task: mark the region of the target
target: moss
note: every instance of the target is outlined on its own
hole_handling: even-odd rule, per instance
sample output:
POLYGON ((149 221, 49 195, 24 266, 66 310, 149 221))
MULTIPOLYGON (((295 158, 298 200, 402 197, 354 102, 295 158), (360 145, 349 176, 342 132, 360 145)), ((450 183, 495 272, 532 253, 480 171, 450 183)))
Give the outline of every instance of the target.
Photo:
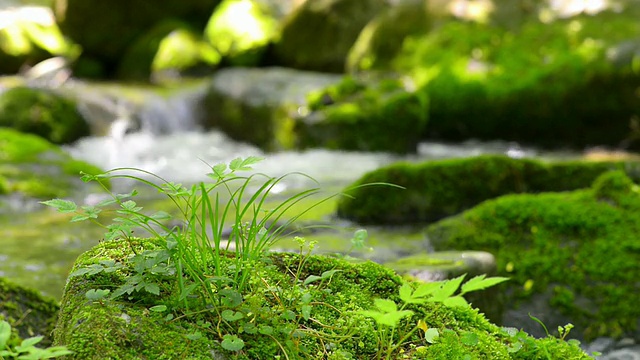
POLYGON ((338 215, 362 223, 381 223, 396 224, 434 221, 460 212, 488 199, 511 193, 551 191, 563 191, 588 187, 597 176, 611 169, 621 169, 636 177, 638 164, 634 161, 587 162, 583 161, 544 162, 530 159, 514 159, 503 156, 492 156, 424 162, 420 163, 398 163, 370 172, 348 187, 354 189, 347 192, 354 198, 341 197, 338 207, 338 215), (380 182, 403 186, 404 190, 383 186, 360 186, 366 184, 380 182))
MULTIPOLYGON (((116 301, 87 301, 84 295, 87 290, 94 288, 113 288, 127 279, 128 270, 72 277, 66 287, 55 337, 56 344, 65 345, 77 352, 68 358, 86 359, 110 358, 119 359, 156 358, 212 358, 214 353, 236 359, 264 359, 282 356, 282 350, 286 348, 290 358, 340 358, 369 359, 378 351, 377 330, 372 321, 357 314, 358 310, 371 308, 373 299, 379 297, 398 301, 397 292, 402 280, 389 269, 371 262, 351 263, 338 259, 311 255, 301 267, 299 255, 288 253, 272 253, 261 261, 252 264, 250 283, 251 291, 244 293, 236 309, 253 318, 248 322, 241 322, 230 329, 240 329, 238 335, 246 342, 242 351, 232 354, 220 349, 221 332, 216 326, 224 328, 223 333, 230 331, 214 313, 201 311, 196 306, 183 315, 176 307, 174 320, 167 322, 157 313, 146 308, 156 304, 173 304, 172 299, 178 295, 163 291, 159 298, 133 292, 130 297, 116 301), (295 281, 330 270, 339 270, 329 279, 305 286, 295 281), (309 320, 301 316, 301 300, 306 293, 313 301, 309 320), (251 328, 269 325, 275 330, 269 337, 250 330, 249 323, 251 328), (185 336, 199 330, 202 336, 197 340, 185 341, 185 336)), ((476 358, 508 358, 507 345, 513 341, 476 311, 469 308, 447 308, 436 303, 410 307, 416 314, 416 319, 423 319, 429 327, 437 328, 451 337, 451 341, 446 337, 435 345, 427 345, 416 333, 402 349, 409 358, 433 358, 431 354, 456 353, 467 353, 476 358), (473 333, 479 340, 477 344, 467 346, 452 339, 458 339, 468 333, 473 333), (423 356, 419 355, 414 344, 423 344, 423 356)), ((120 261, 131 254, 130 246, 123 240, 101 243, 78 258, 74 269, 110 259, 120 261)), ((157 249, 161 242, 136 238, 131 244, 137 251, 157 249)), ((557 349, 562 353, 571 354, 577 358, 587 358, 579 348, 564 343, 557 349)), ((532 355, 539 356, 543 351, 540 341, 525 336, 533 345, 532 355)), ((221 268, 230 270, 227 255, 219 259, 221 268)))
POLYGON ((427 235, 437 249, 470 249, 488 251, 495 254, 500 275, 511 277, 508 303, 513 303, 553 289, 550 305, 569 317, 577 332, 589 340, 599 336, 621 336, 635 331, 640 313, 635 301, 635 295, 639 289, 634 277, 639 270, 640 259, 637 242, 632 234, 638 233, 640 221, 637 210, 640 205, 640 196, 622 172, 604 173, 595 183, 594 188, 562 193, 508 195, 485 202, 458 216, 440 221, 427 229, 427 235), (625 191, 625 206, 601 198, 603 194, 619 194, 625 191))
POLYGON ((275 45, 274 53, 279 64, 295 68, 309 70, 340 73, 344 71, 346 58, 349 50, 368 21, 378 13, 388 8, 384 0, 364 0, 356 3, 349 0, 321 0, 323 1, 303 2, 284 22, 281 36, 275 45))
POLYGON ((346 76, 340 83, 309 95, 309 108, 312 112, 297 122, 295 129, 298 136, 298 146, 304 148, 320 147, 334 149, 372 151, 388 151, 398 153, 415 152, 420 138, 420 133, 427 125, 428 99, 422 91, 408 91, 401 80, 393 79, 365 81, 346 76))
POLYGON ((0 126, 13 128, 19 131, 36 134, 56 144, 69 143, 89 134, 89 127, 77 110, 75 105, 72 101, 62 97, 48 90, 34 89, 23 87, 15 87, 0 94, 0 126))
POLYGON ((396 59, 395 69, 411 73, 426 84, 431 101, 430 115, 431 121, 425 136, 456 140, 470 137, 484 139, 505 139, 549 146, 579 146, 603 144, 617 145, 629 136, 628 120, 640 110, 634 94, 640 75, 633 67, 633 62, 615 54, 624 53, 625 42, 636 37, 640 30, 637 20, 637 10, 624 12, 606 11, 593 16, 582 15, 546 23, 533 19, 526 20, 514 31, 490 25, 471 22, 449 21, 435 31, 407 39, 403 50, 396 59))
POLYGON ((56 301, 48 297, 44 297, 34 290, 25 288, 0 277, 0 319, 4 319, 11 324, 13 329, 18 331, 14 334, 12 342, 19 344, 20 340, 36 336, 44 336, 43 340, 40 344, 46 346, 50 345, 52 341, 50 336, 54 327, 59 307, 56 301))
POLYGON ((6 192, 19 192, 31 197, 42 198, 63 197, 68 195, 71 190, 81 185, 80 172, 84 172, 92 174, 102 173, 103 171, 95 166, 72 158, 58 147, 37 136, 23 133, 10 129, 0 128, 0 177, 5 178, 6 192))

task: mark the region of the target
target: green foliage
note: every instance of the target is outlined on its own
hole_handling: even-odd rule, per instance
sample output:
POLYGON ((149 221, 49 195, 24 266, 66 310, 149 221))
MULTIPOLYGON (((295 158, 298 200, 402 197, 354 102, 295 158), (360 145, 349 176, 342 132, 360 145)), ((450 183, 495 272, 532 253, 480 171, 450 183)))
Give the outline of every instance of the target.
POLYGON ((11 325, 7 322, 3 320, 0 320, 0 358, 5 359, 13 359, 34 360, 55 358, 67 355, 73 353, 62 346, 56 346, 43 349, 35 346, 43 340, 42 336, 31 337, 22 341, 19 345, 13 346, 9 346, 8 342, 11 336, 11 325))
MULTIPOLYGON (((372 318, 378 326, 378 342, 380 346, 376 358, 395 359, 394 354, 406 339, 410 338, 413 333, 420 329, 424 330, 424 340, 431 345, 436 342, 440 334, 438 330, 434 328, 429 329, 423 320, 419 320, 415 326, 405 334, 394 334, 403 319, 413 317, 414 311, 406 309, 410 304, 440 303, 449 307, 471 307, 462 296, 469 292, 481 290, 498 284, 507 280, 509 278, 497 277, 487 278, 483 275, 474 277, 461 286, 466 274, 453 279, 419 284, 415 289, 408 283, 404 283, 399 289, 399 296, 402 306, 398 308, 395 301, 388 299, 374 299, 375 310, 364 310, 358 311, 359 314, 372 318), (394 344, 396 335, 401 339, 394 344), (455 294, 459 288, 459 293, 455 294)), ((473 346, 477 344, 478 339, 476 334, 468 332, 463 334, 461 340, 464 345, 473 346)))

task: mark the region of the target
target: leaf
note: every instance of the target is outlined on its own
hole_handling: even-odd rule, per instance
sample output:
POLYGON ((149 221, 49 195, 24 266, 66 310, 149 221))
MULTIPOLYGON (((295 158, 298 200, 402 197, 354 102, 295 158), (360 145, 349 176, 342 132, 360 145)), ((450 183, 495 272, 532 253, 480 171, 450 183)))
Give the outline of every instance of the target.
POLYGON ((273 329, 271 326, 265 325, 261 325, 258 330, 259 333, 265 335, 269 335, 273 334, 273 329))
POLYGON ((368 237, 368 233, 367 230, 363 229, 359 229, 354 232, 353 238, 352 236, 351 241, 352 246, 356 249, 362 249, 365 245, 365 243, 368 237))
POLYGON ((301 311, 303 318, 308 321, 311 315, 312 306, 310 305, 303 305, 301 308, 301 311))
POLYGON ((224 349, 231 351, 237 351, 241 350, 244 346, 244 341, 237 336, 235 335, 226 334, 223 338, 223 342, 222 340, 221 345, 224 349))
POLYGON ((212 173, 205 174, 209 177, 215 180, 219 180, 225 177, 225 172, 227 168, 227 165, 223 163, 219 164, 217 164, 212 167, 212 173))
POLYGON ((456 291, 459 287, 465 276, 464 274, 459 277, 442 282, 442 286, 432 293, 433 297, 430 301, 435 302, 443 302, 447 298, 451 297, 456 291))
POLYGON ((144 286, 145 291, 155 295, 159 295, 160 291, 160 290, 159 286, 155 283, 145 283, 144 286))
POLYGON ((412 316, 414 312, 410 310, 404 310, 400 311, 396 311, 385 313, 378 317, 374 319, 377 323, 395 328, 399 323, 402 318, 412 316))
POLYGON ((514 353, 519 351, 523 346, 523 344, 522 343, 518 341, 509 345, 507 348, 508 353, 514 353))
POLYGON ((40 202, 41 204, 55 208, 58 212, 63 213, 68 213, 75 212, 77 209, 77 205, 72 201, 60 199, 51 199, 53 200, 49 200, 40 202))
POLYGON ((165 305, 157 305, 149 308, 150 311, 157 312, 163 312, 167 310, 167 306, 165 305))
POLYGON ((19 346, 16 346, 16 351, 21 352, 22 352, 35 345, 42 341, 44 337, 42 336, 36 336, 23 340, 19 346))
POLYGON ((219 292, 219 293, 222 297, 222 301, 223 305, 230 307, 234 307, 242 303, 242 296, 238 291, 230 289, 224 289, 219 292))
POLYGON ((244 313, 237 311, 235 312, 232 310, 227 309, 227 310, 222 311, 221 315, 224 320, 232 322, 240 319, 244 317, 244 313))
POLYGON ((304 280, 303 285, 307 285, 311 283, 323 279, 319 276, 315 275, 310 275, 304 280))
POLYGON ((518 329, 513 327, 502 327, 502 331, 507 335, 510 337, 515 337, 518 332, 518 329))
POLYGON ((452 307, 468 307, 469 305, 467 301, 461 296, 455 296, 444 299, 442 302, 445 306, 452 307))
POLYGON ((162 211, 159 211, 149 216, 153 219, 159 221, 168 220, 172 218, 170 214, 166 212, 162 211))
POLYGON ((240 158, 236 158, 231 161, 229 165, 229 169, 232 171, 243 171, 252 170, 251 165, 253 165, 263 160, 263 158, 254 156, 250 156, 244 159, 240 158))
POLYGON ((434 328, 430 328, 425 331, 425 339, 428 343, 433 344, 438 339, 440 335, 438 329, 434 328))
POLYGON ((412 295, 412 299, 415 300, 429 296, 434 292, 441 286, 442 282, 438 281, 439 282, 434 282, 424 283, 419 286, 418 287, 413 293, 412 295))
POLYGON ((343 271, 338 269, 332 269, 334 270, 329 270, 322 273, 321 275, 321 279, 324 280, 330 279, 335 273, 343 271))
POLYGON ((478 336, 478 335, 472 332, 465 332, 461 337, 461 342, 465 345, 469 346, 473 346, 477 345, 479 341, 478 336))
POLYGON ((200 339, 203 337, 201 333, 198 331, 195 332, 190 334, 186 334, 184 335, 187 339, 195 341, 200 339))
POLYGON ((412 290, 411 286, 407 283, 405 283, 400 287, 399 292, 399 296, 401 300, 405 303, 410 303, 412 299, 412 290))
POLYGON ((85 293, 85 297, 88 299, 92 301, 96 301, 104 299, 110 292, 110 290, 108 289, 90 289, 85 293))
POLYGON ((471 279, 462 285, 461 290, 463 294, 468 292, 480 290, 488 288, 509 280, 509 278, 503 277, 493 277, 485 279, 485 275, 480 275, 471 279))
POLYGON ((395 302, 391 300, 387 299, 382 299, 376 298, 378 299, 374 299, 374 303, 375 307, 379 310, 384 313, 393 312, 397 311, 397 306, 395 302))
POLYGON ((0 321, 0 350, 5 348, 8 340, 10 338, 11 332, 11 327, 9 323, 3 320, 4 321, 0 321))

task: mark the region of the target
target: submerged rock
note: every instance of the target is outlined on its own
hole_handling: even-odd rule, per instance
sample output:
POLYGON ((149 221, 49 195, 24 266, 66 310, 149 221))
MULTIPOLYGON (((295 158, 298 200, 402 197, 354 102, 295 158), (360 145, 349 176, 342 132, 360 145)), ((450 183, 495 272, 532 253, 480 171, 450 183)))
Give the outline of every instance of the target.
POLYGON ((481 204, 457 216, 442 220, 428 227, 425 233, 436 250, 480 250, 492 252, 496 257, 498 274, 513 279, 508 283, 507 302, 511 307, 503 321, 504 325, 521 327, 530 333, 545 335, 539 325, 532 321, 525 321, 529 312, 541 320, 549 330, 570 322, 575 325, 572 335, 589 340, 603 336, 619 338, 624 336, 637 339, 640 316, 636 295, 640 290, 637 278, 640 255, 636 234, 640 231, 640 190, 621 170, 605 173, 596 180, 592 188, 561 193, 507 195, 481 204))
MULTIPOLYGON (((317 256, 303 257, 288 253, 273 253, 252 264, 248 280, 252 284, 248 292, 238 293, 212 277, 210 287, 211 300, 202 300, 199 286, 193 287, 188 297, 180 300, 175 276, 150 276, 145 279, 159 286, 157 295, 133 290, 117 301, 101 298, 96 294, 107 289, 113 290, 126 282, 135 281, 125 259, 132 255, 131 248, 144 257, 144 249, 152 251, 164 248, 161 241, 132 239, 130 243, 123 240, 102 243, 78 258, 74 269, 125 266, 116 271, 86 272, 70 278, 64 292, 59 320, 55 332, 55 344, 66 346, 75 352, 69 359, 101 359, 105 358, 136 359, 142 358, 169 359, 178 357, 202 359, 267 359, 285 355, 292 359, 369 359, 379 354, 381 344, 376 337, 383 331, 359 311, 372 309, 375 297, 399 304, 398 290, 403 281, 389 269, 370 262, 354 264, 338 259, 317 256), (179 305, 186 300, 191 304, 188 310, 179 305)), ((476 310, 466 307, 447 307, 437 303, 425 303, 420 305, 408 305, 415 315, 406 325, 414 327, 415 321, 422 320, 425 326, 434 329, 440 336, 427 342, 417 331, 404 340, 399 351, 412 359, 448 359, 462 357, 499 359, 520 358, 535 358, 548 351, 560 358, 589 359, 578 347, 553 338, 536 340, 524 334, 511 334, 490 323, 476 310)), ((225 276, 233 276, 232 255, 206 261, 212 266, 214 260, 219 261, 225 276)), ((194 280, 186 277, 187 287, 194 280)), ((164 261, 155 264, 163 268, 164 261)))
POLYGON ((549 191, 563 191, 589 187, 599 175, 609 170, 622 169, 635 179, 639 177, 640 163, 634 160, 626 161, 575 161, 547 162, 530 159, 516 159, 503 156, 482 156, 473 158, 423 162, 424 163, 397 163, 379 169, 366 174, 352 185, 349 193, 353 198, 342 197, 338 205, 338 214, 342 217, 362 223, 395 224, 430 222, 456 214, 485 200, 509 193, 533 193, 549 191), (382 182, 401 186, 406 189, 393 188, 388 186, 360 186, 369 183, 382 182))

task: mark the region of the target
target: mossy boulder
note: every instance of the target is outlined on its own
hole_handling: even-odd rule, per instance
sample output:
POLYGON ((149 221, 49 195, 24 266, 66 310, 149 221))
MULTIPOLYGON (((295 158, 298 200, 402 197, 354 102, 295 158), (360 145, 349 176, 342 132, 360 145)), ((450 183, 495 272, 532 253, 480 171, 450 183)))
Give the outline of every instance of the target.
POLYGON ((273 51, 277 64, 300 69, 317 71, 342 73, 345 68, 345 64, 348 52, 363 28, 375 15, 388 8, 387 2, 383 0, 363 0, 356 2, 349 0, 321 0, 317 1, 306 1, 292 12, 284 22, 280 39, 276 43, 273 51))
POLYGON ((89 134, 90 130, 88 124, 78 111, 75 102, 55 93, 50 90, 21 87, 15 87, 0 93, 0 127, 8 127, 19 131, 38 135, 54 143, 59 144, 69 143, 89 134))
POLYGON ((636 161, 558 161, 546 162, 530 159, 516 159, 498 155, 487 155, 471 158, 443 160, 418 163, 396 163, 368 173, 351 185, 348 192, 353 198, 341 197, 338 207, 339 216, 362 223, 395 224, 432 222, 458 213, 488 199, 511 193, 533 193, 549 191, 565 191, 588 187, 601 174, 609 170, 618 169, 624 170, 634 178, 640 177, 640 163, 636 161), (381 183, 400 185, 406 189, 401 189, 385 186, 360 186, 370 183, 381 183))
POLYGON ((54 19, 52 12, 49 8, 38 6, 4 6, 0 11, 0 17, 4 21, 0 30, 0 74, 15 74, 26 66, 32 66, 52 56, 64 56, 68 58, 75 58, 79 53, 79 48, 64 38, 54 19))
POLYGON ((218 2, 209 0, 190 0, 175 2, 157 2, 145 0, 117 0, 105 2, 66 0, 56 0, 53 6, 55 10, 58 23, 64 34, 83 47, 83 51, 80 60, 76 65, 75 71, 78 76, 113 76, 119 68, 122 55, 125 54, 130 45, 160 23, 168 19, 175 19, 188 24, 199 32, 203 30, 218 2))
POLYGON ((308 113, 298 117, 295 128, 298 135, 298 147, 303 148, 319 147, 333 149, 372 151, 384 151, 398 153, 411 153, 416 151, 423 131, 427 127, 429 102, 424 91, 411 89, 411 84, 405 83, 404 79, 387 78, 366 80, 348 76, 339 83, 308 95, 308 113))
MULTIPOLYGON (((71 277, 66 285, 55 335, 55 345, 65 345, 75 352, 69 359, 102 359, 106 358, 129 359, 151 358, 158 359, 186 358, 209 359, 264 359, 282 356, 285 350, 289 358, 304 359, 370 359, 379 351, 380 343, 375 339, 380 329, 357 311, 372 308, 374 297, 398 301, 398 288, 404 282, 389 269, 371 262, 353 264, 339 259, 311 256, 302 262, 298 254, 273 253, 252 264, 250 274, 253 291, 238 297, 215 293, 211 309, 226 310, 223 323, 215 311, 199 311, 194 307, 183 316, 174 301, 180 297, 174 293, 175 279, 165 277, 160 285, 159 296, 134 291, 120 300, 90 300, 84 295, 91 289, 112 289, 128 281, 132 270, 123 260, 130 256, 133 248, 139 255, 145 250, 157 250, 163 244, 155 240, 132 239, 132 243, 122 240, 102 243, 79 257, 74 268, 109 266, 118 263, 125 266, 119 270, 71 277), (307 285, 297 280, 320 274, 333 270, 330 280, 307 285), (165 305, 178 316, 167 317, 156 305, 165 305), (237 351, 223 350, 237 344, 240 337, 244 345, 237 351), (240 329, 236 336, 219 332, 236 331, 240 329), (228 321, 238 321, 237 325, 227 326, 228 321), (291 302, 287 295, 296 294, 291 302), (243 320, 242 313, 252 318, 243 320)), ((403 341, 402 352, 410 359, 447 359, 456 358, 528 359, 540 357, 547 351, 562 359, 589 359, 578 347, 553 338, 536 340, 523 334, 519 340, 489 322, 475 310, 468 307, 448 307, 435 303, 407 306, 416 313, 411 321, 421 319, 428 327, 438 329, 440 337, 431 344, 425 342, 423 336, 416 333, 403 341), (509 345, 517 341, 523 345, 520 350, 509 352, 509 345), (460 340, 470 336, 478 341, 469 342, 460 340)), ((233 272, 228 266, 233 255, 218 258, 223 269, 233 272)), ((187 300, 197 303, 191 295, 187 300)))
POLYGON ((247 69, 239 68, 221 69, 213 78, 204 100, 204 122, 207 127, 218 128, 236 140, 248 142, 268 150, 292 148, 295 144, 297 136, 294 131, 295 123, 291 115, 305 105, 305 98, 308 93, 338 82, 342 77, 282 68, 247 69))
MULTIPOLYGON (((526 313, 536 309, 532 315, 539 317, 551 330, 567 321, 575 325, 575 334, 588 340, 603 336, 640 338, 638 327, 640 316, 636 295, 640 290, 636 275, 640 270, 640 253, 636 234, 640 231, 640 190, 621 170, 603 173, 591 188, 561 193, 528 194, 508 195, 485 202, 457 216, 445 219, 428 227, 425 232, 435 249, 458 249, 487 251, 496 255, 498 275, 511 277, 506 293, 508 302, 514 310, 526 313)), ((525 330, 538 328, 537 324, 522 324, 525 330)), ((512 325, 506 318, 505 325, 512 325)))
POLYGON ((81 188, 83 183, 80 179, 80 171, 95 174, 104 172, 95 166, 82 161, 76 160, 56 146, 37 136, 30 134, 21 133, 12 129, 0 128, 0 178, 4 178, 4 186, 6 193, 21 193, 26 196, 38 198, 47 198, 64 197, 81 188))
POLYGON ((0 277, 0 320, 5 320, 11 325, 14 331, 10 344, 19 345, 21 340, 36 336, 45 336, 39 346, 49 346, 52 342, 52 334, 57 318, 59 307, 57 302, 51 298, 44 297, 36 291, 20 286, 0 277))
POLYGON ((457 140, 472 138, 509 140, 552 147, 568 146, 581 147, 592 145, 627 145, 638 137, 630 136, 629 120, 640 112, 640 105, 636 91, 640 78, 637 64, 640 8, 632 2, 621 2, 622 10, 610 9, 593 14, 582 13, 556 17, 549 9, 525 13, 512 6, 495 5, 495 16, 480 20, 441 17, 428 31, 417 31, 408 26, 419 13, 408 12, 385 27, 372 22, 370 30, 378 26, 375 38, 384 39, 399 38, 398 32, 405 32, 401 48, 395 55, 389 53, 400 46, 390 46, 371 40, 353 48, 351 71, 373 69, 411 74, 420 86, 425 85, 430 98, 430 123, 424 137, 457 140), (516 23, 501 20, 517 19, 516 23))

